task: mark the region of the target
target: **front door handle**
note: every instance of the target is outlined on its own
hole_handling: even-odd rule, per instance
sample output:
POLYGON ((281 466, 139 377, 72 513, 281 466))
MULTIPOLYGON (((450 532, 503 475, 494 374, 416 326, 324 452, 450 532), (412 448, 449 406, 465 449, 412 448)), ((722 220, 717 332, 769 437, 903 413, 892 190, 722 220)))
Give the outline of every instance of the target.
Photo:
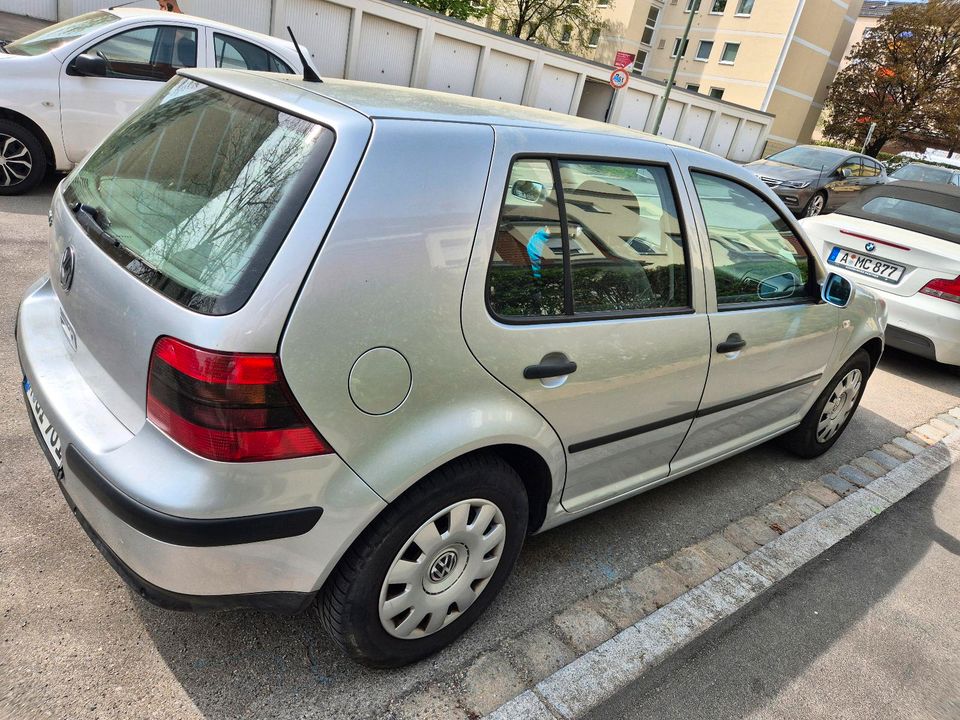
POLYGON ((563 354, 551 354, 543 358, 539 364, 527 366, 523 371, 523 377, 527 379, 542 379, 569 375, 577 370, 577 363, 569 359, 563 354))
POLYGON ((731 333, 725 341, 717 345, 716 350, 719 353, 723 354, 735 352, 740 350, 746 346, 746 341, 741 337, 739 333, 731 333))

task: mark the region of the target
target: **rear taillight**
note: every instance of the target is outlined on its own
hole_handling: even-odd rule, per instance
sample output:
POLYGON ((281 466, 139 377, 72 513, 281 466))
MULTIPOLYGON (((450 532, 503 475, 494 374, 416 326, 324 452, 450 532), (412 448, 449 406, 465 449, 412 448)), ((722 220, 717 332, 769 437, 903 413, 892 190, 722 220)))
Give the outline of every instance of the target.
POLYGON ((333 452, 307 418, 293 396, 282 375, 278 356, 271 354, 249 354, 218 352, 199 348, 170 337, 161 337, 155 343, 150 363, 147 392, 147 416, 157 427, 186 448, 203 457, 218 461, 235 462, 277 460, 333 452))
POLYGON ((921 293, 956 303, 960 303, 960 275, 956 279, 951 279, 940 278, 929 281, 920 291, 921 293))

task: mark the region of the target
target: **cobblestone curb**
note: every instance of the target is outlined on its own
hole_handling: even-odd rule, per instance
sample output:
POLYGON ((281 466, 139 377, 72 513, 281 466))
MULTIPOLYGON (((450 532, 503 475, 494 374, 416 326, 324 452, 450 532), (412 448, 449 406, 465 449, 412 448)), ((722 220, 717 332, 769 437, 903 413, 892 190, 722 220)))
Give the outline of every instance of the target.
POLYGON ((960 458, 960 406, 883 445, 735 521, 722 530, 583 599, 520 636, 478 657, 469 667, 440 681, 448 687, 446 708, 438 706, 436 687, 424 688, 396 701, 389 718, 457 718, 569 720, 580 716, 754 601, 757 597, 960 458), (482 672, 493 663, 497 673, 482 672))

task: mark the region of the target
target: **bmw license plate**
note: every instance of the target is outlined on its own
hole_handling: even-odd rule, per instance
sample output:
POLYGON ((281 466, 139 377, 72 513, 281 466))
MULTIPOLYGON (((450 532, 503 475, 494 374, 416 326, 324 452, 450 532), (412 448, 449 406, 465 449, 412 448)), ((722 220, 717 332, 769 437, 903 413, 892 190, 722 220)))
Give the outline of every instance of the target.
POLYGON ((839 247, 834 247, 828 258, 829 263, 888 283, 895 284, 901 280, 905 267, 891 263, 869 255, 851 252, 839 247))
POLYGON ((51 421, 42 408, 28 379, 24 377, 23 384, 30 409, 36 422, 38 433, 44 444, 46 453, 50 462, 58 470, 62 468, 62 459, 61 440, 51 421))

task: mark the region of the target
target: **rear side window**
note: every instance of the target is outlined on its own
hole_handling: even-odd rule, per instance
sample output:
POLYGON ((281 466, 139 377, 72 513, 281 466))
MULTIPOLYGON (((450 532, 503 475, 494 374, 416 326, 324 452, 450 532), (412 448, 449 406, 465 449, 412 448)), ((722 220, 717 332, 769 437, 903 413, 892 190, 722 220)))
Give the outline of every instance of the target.
POLYGON ((293 74, 292 69, 284 62, 266 50, 249 42, 236 38, 218 33, 214 33, 214 43, 216 63, 216 67, 223 68, 293 74))
POLYGON ((320 125, 192 80, 180 78, 171 83, 109 137, 69 179, 63 194, 92 238, 128 270, 149 285, 187 307, 206 314, 226 314, 239 308, 249 297, 299 212, 333 143, 333 133, 320 125))
POLYGON ((101 55, 107 62, 106 77, 111 78, 166 81, 172 78, 178 68, 191 68, 197 66, 197 34, 194 28, 167 26, 137 28, 119 33, 85 50, 86 54, 101 55))
POLYGON ((564 319, 635 315, 688 309, 690 305, 687 259, 674 196, 667 169, 661 166, 567 159, 518 159, 511 168, 488 277, 487 291, 490 308, 495 315, 508 320, 546 318, 564 319))
POLYGON ((708 232, 713 260, 718 305, 723 309, 733 309, 742 304, 807 302, 816 296, 811 281, 812 258, 790 226, 771 204, 757 193, 733 180, 694 171, 692 175, 708 232))

